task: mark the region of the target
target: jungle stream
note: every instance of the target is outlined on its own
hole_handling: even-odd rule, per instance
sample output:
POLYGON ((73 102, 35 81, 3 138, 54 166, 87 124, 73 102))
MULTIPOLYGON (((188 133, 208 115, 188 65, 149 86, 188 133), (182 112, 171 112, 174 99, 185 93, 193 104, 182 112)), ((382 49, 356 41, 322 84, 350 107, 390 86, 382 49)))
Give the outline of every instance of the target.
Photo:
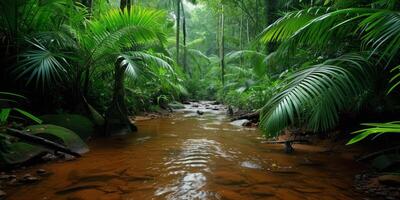
POLYGON ((258 129, 241 127, 240 122, 230 122, 226 114, 226 108, 221 105, 212 105, 208 101, 187 105, 170 116, 147 120, 135 121, 140 131, 132 135, 92 140, 89 144, 91 150, 81 158, 66 162, 53 162, 34 166, 28 170, 44 169, 51 174, 35 184, 22 185, 10 188, 7 199, 12 200, 71 200, 120 199, 124 200, 167 199, 233 199, 237 200, 254 199, 341 199, 361 199, 360 195, 353 190, 353 176, 361 170, 351 156, 351 151, 335 152, 327 147, 295 144, 295 153, 289 154, 284 153, 281 145, 266 144, 258 129))

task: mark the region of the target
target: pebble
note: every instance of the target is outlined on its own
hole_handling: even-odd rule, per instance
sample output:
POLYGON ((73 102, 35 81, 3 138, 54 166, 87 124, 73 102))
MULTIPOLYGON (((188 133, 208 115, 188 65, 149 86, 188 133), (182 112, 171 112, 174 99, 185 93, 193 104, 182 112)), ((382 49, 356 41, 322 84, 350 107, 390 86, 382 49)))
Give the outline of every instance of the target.
POLYGON ((9 175, 4 174, 0 175, 0 180, 9 180, 17 178, 16 177, 16 175, 9 175))
POLYGON ((14 179, 13 179, 7 182, 6 184, 12 186, 17 185, 18 182, 16 178, 14 179))
POLYGON ((52 154, 47 154, 41 158, 43 161, 52 161, 57 159, 57 156, 56 156, 52 154))
POLYGON ((71 155, 65 155, 64 158, 65 161, 71 161, 76 160, 76 157, 75 157, 71 155))
POLYGON ((32 183, 36 182, 40 180, 38 177, 35 177, 30 174, 25 174, 21 180, 19 181, 26 183, 32 183))
POLYGON ((48 174, 49 173, 45 170, 43 169, 39 169, 35 172, 40 176, 43 176, 48 174))

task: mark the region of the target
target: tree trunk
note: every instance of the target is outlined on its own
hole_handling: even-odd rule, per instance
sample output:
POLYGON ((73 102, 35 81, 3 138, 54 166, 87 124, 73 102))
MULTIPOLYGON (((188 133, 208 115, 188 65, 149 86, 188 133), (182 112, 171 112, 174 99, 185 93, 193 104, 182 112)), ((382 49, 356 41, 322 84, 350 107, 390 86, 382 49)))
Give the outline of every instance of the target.
POLYGON ((120 0, 120 9, 123 10, 125 9, 123 8, 125 8, 127 4, 127 0, 120 0))
POLYGON ((124 135, 138 130, 135 125, 131 123, 130 119, 129 119, 127 107, 125 101, 125 91, 124 84, 125 72, 127 65, 121 65, 121 58, 118 58, 115 64, 115 79, 113 95, 113 99, 110 106, 107 110, 106 114, 105 131, 105 136, 114 135, 124 135))
MULTIPOLYGON (((267 26, 273 23, 276 19, 276 15, 275 13, 277 8, 276 7, 277 3, 276 0, 264 0, 264 10, 265 14, 266 26, 267 26)), ((271 42, 269 42, 266 50, 267 54, 273 52, 275 49, 275 43, 271 42)))
POLYGON ((186 19, 184 7, 182 0, 181 2, 182 10, 183 24, 182 22, 183 39, 184 52, 183 59, 183 64, 184 72, 189 74, 189 77, 191 77, 191 72, 189 68, 188 69, 187 56, 187 34, 186 19))
POLYGON ((179 65, 180 61, 179 58, 180 58, 179 54, 180 46, 180 17, 181 19, 180 12, 180 4, 181 0, 176 0, 176 14, 177 12, 176 21, 176 61, 179 65))
POLYGON ((249 23, 249 19, 247 19, 246 27, 247 31, 246 29, 247 41, 248 45, 250 42, 250 36, 249 23))
POLYGON ((128 12, 130 10, 131 6, 131 0, 121 0, 120 3, 120 9, 123 10, 126 8, 128 9, 128 12))
POLYGON ((224 7, 225 6, 221 5, 221 13, 220 36, 220 49, 219 54, 220 58, 221 74, 221 78, 222 86, 226 85, 225 84, 225 77, 224 79, 225 73, 225 60, 224 38, 224 7))
MULTIPOLYGON (((239 36, 239 41, 240 43, 239 46, 241 52, 243 49, 243 21, 244 15, 242 10, 241 14, 240 23, 239 33, 240 31, 239 36)), ((244 67, 243 66, 244 59, 242 55, 240 58, 240 67, 244 67)))

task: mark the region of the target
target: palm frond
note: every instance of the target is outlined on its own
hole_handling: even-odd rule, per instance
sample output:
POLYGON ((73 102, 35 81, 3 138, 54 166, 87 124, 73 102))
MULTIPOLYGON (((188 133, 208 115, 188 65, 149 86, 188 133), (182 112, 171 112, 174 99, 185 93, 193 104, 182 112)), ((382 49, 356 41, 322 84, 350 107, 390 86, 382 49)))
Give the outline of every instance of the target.
POLYGON ((173 73, 174 71, 172 66, 165 60, 159 55, 153 55, 149 53, 141 51, 132 51, 127 53, 120 56, 123 58, 121 65, 126 65, 126 71, 129 76, 130 77, 134 79, 138 77, 139 74, 146 74, 151 73, 151 70, 154 70, 149 66, 153 65, 154 66, 163 68, 173 73))
POLYGON ((367 138, 367 137, 375 135, 372 139, 374 139, 379 136, 383 134, 391 133, 395 133, 399 134, 400 132, 400 124, 399 120, 394 122, 384 123, 366 123, 361 125, 367 126, 370 127, 351 133, 355 135, 347 144, 348 145, 356 143, 362 140, 367 138))
POLYGON ((310 8, 302 10, 290 12, 287 13, 282 17, 277 20, 262 31, 259 35, 261 42, 267 43, 270 42, 281 42, 286 40, 292 37, 297 31, 308 23, 317 16, 319 16, 329 11, 327 8, 323 9, 313 7, 315 8, 310 8))
POLYGON ((392 73, 394 74, 390 80, 390 83, 394 84, 389 88, 389 89, 387 93, 388 94, 390 93, 400 85, 400 65, 396 67, 391 70, 392 73))
POLYGON ((107 57, 107 55, 119 53, 124 48, 145 43, 147 44, 154 42, 165 41, 166 37, 162 29, 163 23, 165 20, 165 12, 147 8, 136 7, 135 5, 129 12, 127 10, 123 11, 116 9, 110 11, 102 16, 97 20, 91 22, 89 26, 86 34, 82 41, 85 48, 92 51, 93 60, 98 60, 107 57))
POLYGON ((373 49, 372 53, 379 53, 382 58, 385 57, 389 58, 388 61, 392 60, 396 56, 398 55, 400 43, 400 12, 385 10, 376 10, 376 12, 370 14, 359 24, 359 28, 362 32, 363 45, 365 49, 370 47, 373 49))
POLYGON ((352 55, 345 55, 335 59, 328 60, 321 64, 315 65, 300 71, 292 75, 286 80, 287 84, 281 92, 273 97, 262 109, 261 125, 268 136, 276 135, 284 128, 292 124, 299 124, 300 120, 304 118, 311 130, 320 131, 324 131, 334 127, 338 120, 338 115, 339 111, 349 106, 350 101, 349 97, 356 95, 368 87, 368 80, 373 71, 370 64, 363 56, 350 54, 352 55))
POLYGON ((203 60, 208 61, 206 62, 210 63, 210 58, 202 52, 199 50, 193 49, 189 49, 187 50, 190 57, 194 60, 199 61, 200 59, 203 60))
POLYGON ((34 40, 28 42, 36 48, 27 52, 21 55, 22 59, 20 65, 15 68, 14 73, 17 73, 17 79, 27 76, 27 85, 36 78, 36 86, 38 86, 41 82, 43 87, 45 83, 49 83, 53 81, 57 82, 57 81, 61 80, 63 76, 66 72, 65 66, 69 65, 68 64, 63 55, 50 49, 48 46, 52 44, 45 44, 38 40, 34 40))

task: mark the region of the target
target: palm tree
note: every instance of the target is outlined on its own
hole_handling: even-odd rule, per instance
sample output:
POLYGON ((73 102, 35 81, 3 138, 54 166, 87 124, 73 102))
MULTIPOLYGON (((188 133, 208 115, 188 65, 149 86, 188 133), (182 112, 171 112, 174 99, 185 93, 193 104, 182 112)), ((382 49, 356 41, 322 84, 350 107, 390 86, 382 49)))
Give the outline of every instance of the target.
POLYGON ((73 87, 78 99, 85 99, 85 94, 89 87, 88 83, 91 76, 98 67, 105 66, 112 66, 111 61, 116 60, 114 67, 115 82, 114 91, 114 95, 111 108, 118 107, 118 114, 114 113, 114 109, 109 109, 110 113, 106 114, 107 118, 107 135, 111 132, 112 127, 123 127, 129 131, 135 129, 129 122, 124 101, 123 83, 125 71, 130 75, 137 74, 138 68, 142 71, 151 70, 147 65, 155 63, 167 68, 172 69, 169 64, 151 53, 147 53, 144 49, 156 44, 161 44, 165 39, 164 29, 165 13, 161 11, 145 8, 133 7, 129 10, 121 10, 117 9, 111 10, 97 19, 87 22, 87 27, 83 29, 79 26, 63 26, 61 31, 42 34, 35 38, 29 41, 35 49, 28 51, 22 55, 22 64, 15 71, 19 77, 25 77, 28 75, 27 83, 35 79, 37 84, 44 84, 57 81, 71 81, 74 85, 73 87), (82 76, 87 73, 89 76, 82 76))

